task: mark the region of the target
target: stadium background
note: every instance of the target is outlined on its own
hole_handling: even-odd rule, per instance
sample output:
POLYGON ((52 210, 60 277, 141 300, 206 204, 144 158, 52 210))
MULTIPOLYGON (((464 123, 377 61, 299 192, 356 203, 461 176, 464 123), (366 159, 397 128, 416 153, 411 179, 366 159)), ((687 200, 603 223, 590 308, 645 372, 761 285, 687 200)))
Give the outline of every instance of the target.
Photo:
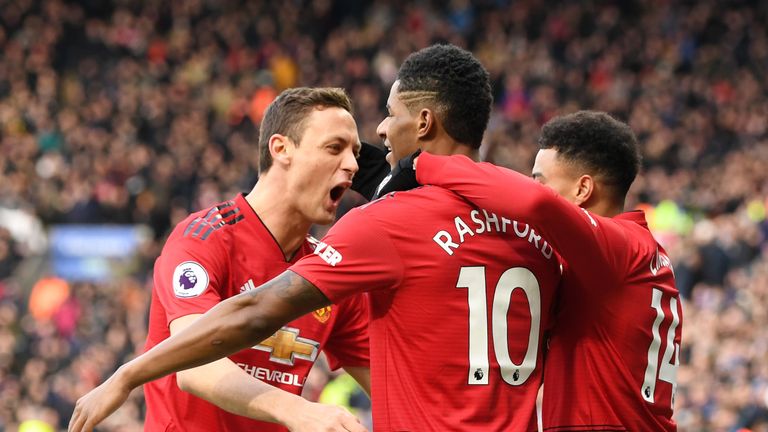
MULTIPOLYGON (((65 429, 75 400, 143 347, 153 262, 169 229, 187 213, 248 190, 257 179, 256 125, 275 92, 296 85, 344 86, 352 96, 362 139, 378 143, 375 127, 384 115, 385 98, 401 61, 414 50, 443 40, 473 50, 492 76, 495 107, 482 151, 486 159, 528 173, 534 156, 537 131, 549 117, 583 108, 605 110, 630 123, 639 136, 644 156, 644 175, 633 185, 629 206, 646 209, 654 233, 669 251, 685 301, 685 317, 675 416, 682 431, 768 430, 768 260, 766 256, 768 189, 768 3, 754 1, 546 2, 493 0, 405 1, 304 1, 266 2, 227 0, 122 1, 0 0, 0 430, 33 432, 65 429)), ((135 391, 128 403, 101 430, 140 431, 143 398, 135 391)), ((309 383, 308 396, 316 398, 330 376, 320 370, 309 383)), ((328 398, 345 402, 347 383, 336 381, 328 398)), ((350 194, 345 209, 359 202, 350 194)), ((366 406, 356 395, 352 405, 366 406)))

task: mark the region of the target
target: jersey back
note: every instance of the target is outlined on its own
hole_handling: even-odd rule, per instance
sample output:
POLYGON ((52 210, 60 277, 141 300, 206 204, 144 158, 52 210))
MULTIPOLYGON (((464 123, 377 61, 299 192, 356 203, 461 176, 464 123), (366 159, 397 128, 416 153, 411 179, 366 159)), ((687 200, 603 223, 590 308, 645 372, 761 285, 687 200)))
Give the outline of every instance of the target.
POLYGON ((652 238, 641 212, 630 212, 611 218, 591 215, 602 235, 597 238, 608 259, 596 268, 567 268, 549 347, 544 381, 553 385, 544 387, 543 422, 546 431, 572 431, 595 430, 627 431, 644 430, 673 431, 677 429, 672 417, 683 315, 679 294, 675 286, 672 267, 664 249, 652 238))
POLYGON ((544 430, 550 432, 577 431, 675 431, 676 427, 672 414, 683 314, 669 258, 650 233, 643 212, 626 212, 611 218, 598 216, 569 202, 551 189, 515 172, 486 163, 476 163, 463 156, 440 157, 425 153, 419 157, 417 177, 421 183, 443 185, 471 202, 510 218, 530 216, 547 239, 551 242, 566 265, 545 366, 543 421, 544 430))
POLYGON ((542 342, 551 319, 550 310, 561 273, 558 259, 548 242, 526 223, 505 219, 470 205, 451 192, 434 186, 407 192, 398 192, 347 213, 330 231, 314 255, 308 255, 291 268, 320 289, 334 302, 363 291, 370 291, 371 313, 370 327, 373 417, 375 431, 528 431, 542 374, 542 342))

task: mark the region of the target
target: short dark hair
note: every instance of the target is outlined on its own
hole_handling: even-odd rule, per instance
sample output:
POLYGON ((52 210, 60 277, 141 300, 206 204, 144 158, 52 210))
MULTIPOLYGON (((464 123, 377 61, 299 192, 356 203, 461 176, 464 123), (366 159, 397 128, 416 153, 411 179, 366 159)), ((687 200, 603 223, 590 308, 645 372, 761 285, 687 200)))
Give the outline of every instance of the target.
POLYGON ((285 90, 268 106, 261 124, 259 138, 259 149, 260 153, 259 172, 263 173, 269 170, 273 162, 269 148, 269 140, 272 135, 279 134, 286 136, 298 146, 303 136, 306 126, 306 120, 312 110, 333 107, 341 108, 352 113, 352 102, 343 88, 314 88, 300 87, 285 90))
POLYGON ((603 112, 591 111, 580 111, 578 112, 553 118, 543 126, 538 142, 541 149, 555 149, 558 153, 558 157, 568 162, 579 166, 600 178, 602 182, 614 189, 617 198, 624 198, 640 169, 641 158, 636 137, 628 125, 603 112))
POLYGON ((469 52, 453 45, 433 45, 411 54, 401 66, 398 73, 399 85, 398 94, 410 110, 414 107, 417 100, 434 101, 434 109, 448 135, 460 143, 479 148, 488 123, 493 100, 488 72, 476 58, 469 52))

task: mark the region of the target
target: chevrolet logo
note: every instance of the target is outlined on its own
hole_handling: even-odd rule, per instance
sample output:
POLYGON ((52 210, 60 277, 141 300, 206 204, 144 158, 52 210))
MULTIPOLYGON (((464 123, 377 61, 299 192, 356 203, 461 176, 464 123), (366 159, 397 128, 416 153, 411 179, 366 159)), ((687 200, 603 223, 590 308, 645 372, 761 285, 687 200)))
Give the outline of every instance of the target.
POLYGON ((319 348, 319 343, 310 339, 299 337, 299 329, 288 327, 283 327, 274 334, 253 348, 270 353, 270 361, 288 365, 294 365, 295 358, 314 362, 317 357, 319 348))

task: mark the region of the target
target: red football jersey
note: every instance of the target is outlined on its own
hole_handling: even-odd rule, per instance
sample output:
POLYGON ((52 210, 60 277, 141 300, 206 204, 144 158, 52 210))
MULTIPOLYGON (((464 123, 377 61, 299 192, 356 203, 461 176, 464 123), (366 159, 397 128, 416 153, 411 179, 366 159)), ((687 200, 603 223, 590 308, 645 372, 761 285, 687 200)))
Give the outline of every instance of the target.
POLYGON ((430 187, 406 192, 398 192, 351 211, 332 228, 313 254, 305 257, 290 269, 314 284, 334 303, 368 290, 371 307, 370 323, 373 423, 375 431, 489 431, 528 430, 541 377, 543 335, 550 322, 550 310, 560 275, 559 261, 548 242, 531 227, 472 206, 453 193, 440 188, 430 187))
POLYGON ((677 429, 672 417, 682 329, 682 307, 669 258, 648 229, 643 212, 628 212, 612 218, 600 217, 570 203, 549 189, 518 173, 488 164, 477 164, 465 157, 440 157, 426 154, 419 157, 417 179, 424 184, 437 184, 451 189, 477 205, 509 218, 534 214, 529 219, 554 246, 567 265, 546 361, 543 412, 544 431, 672 431, 677 429))
MULTIPOLYGON (((202 314, 224 299, 255 288, 281 273, 302 256, 312 252, 313 247, 308 238, 291 261, 286 261, 278 244, 241 194, 234 199, 189 216, 174 229, 155 264, 154 285, 151 308, 147 350, 170 336, 169 325, 174 319, 191 314, 202 314)), ((349 366, 369 366, 368 325, 368 305, 364 296, 354 296, 341 303, 324 308, 290 322, 272 336, 253 348, 244 350, 228 357, 247 373, 272 385, 295 394, 300 394, 307 375, 321 349, 325 352, 332 367, 349 366)), ((144 385, 147 407, 145 431, 177 431, 194 432, 259 430, 264 431, 283 431, 287 429, 274 424, 257 421, 229 413, 202 399, 180 390, 176 382, 177 375, 173 374, 144 385)))

